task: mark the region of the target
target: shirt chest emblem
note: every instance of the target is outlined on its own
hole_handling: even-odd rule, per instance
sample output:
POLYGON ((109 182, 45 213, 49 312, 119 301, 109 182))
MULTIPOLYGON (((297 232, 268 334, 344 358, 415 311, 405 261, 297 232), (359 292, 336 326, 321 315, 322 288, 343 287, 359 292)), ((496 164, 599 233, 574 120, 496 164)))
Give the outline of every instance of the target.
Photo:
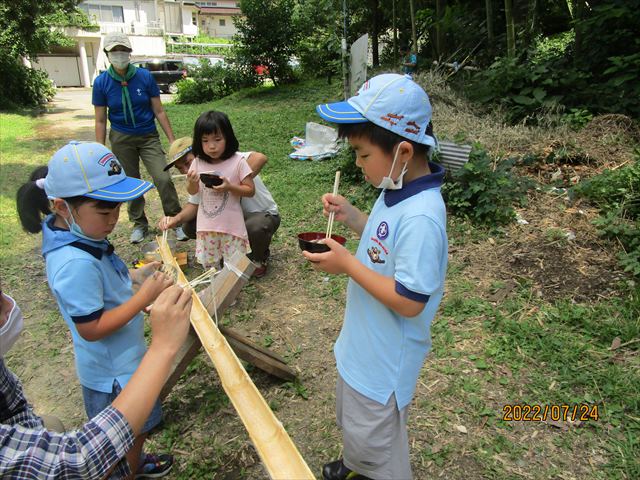
POLYGON ((137 88, 136 91, 138 96, 141 96, 142 94, 142 90, 139 88, 137 88))
POLYGON ((377 228, 376 232, 376 236, 381 240, 384 240, 388 237, 389 233, 389 227, 386 221, 382 221, 377 228))

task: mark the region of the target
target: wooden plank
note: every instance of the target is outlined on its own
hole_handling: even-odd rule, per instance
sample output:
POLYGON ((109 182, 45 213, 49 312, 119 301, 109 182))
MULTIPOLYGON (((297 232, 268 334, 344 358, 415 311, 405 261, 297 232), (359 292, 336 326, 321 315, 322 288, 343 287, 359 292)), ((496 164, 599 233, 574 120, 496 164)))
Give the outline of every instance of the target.
POLYGON ((219 327, 224 336, 236 355, 243 360, 272 375, 287 381, 291 381, 295 380, 297 376, 295 371, 288 366, 284 360, 276 354, 252 342, 238 333, 225 327, 219 327))
MULTIPOLYGON (((286 479, 314 480, 315 477, 302 457, 281 423, 275 416, 253 383, 227 341, 213 322, 199 296, 194 291, 191 315, 191 322, 205 350, 211 359, 217 371, 223 387, 248 432, 252 442, 270 477, 274 479, 286 479)), ((165 243, 159 240, 160 252, 165 263, 176 267, 178 284, 185 286, 188 282, 182 271, 177 267, 171 251, 165 243)), ((224 284, 231 292, 234 286, 224 284)), ((221 304, 227 299, 222 297, 221 304)))
POLYGON ((248 339, 248 336, 242 332, 238 330, 220 325, 219 328, 221 332, 227 338, 231 337, 242 343, 243 343, 271 358, 277 361, 285 364, 287 363, 285 359, 276 353, 248 339))

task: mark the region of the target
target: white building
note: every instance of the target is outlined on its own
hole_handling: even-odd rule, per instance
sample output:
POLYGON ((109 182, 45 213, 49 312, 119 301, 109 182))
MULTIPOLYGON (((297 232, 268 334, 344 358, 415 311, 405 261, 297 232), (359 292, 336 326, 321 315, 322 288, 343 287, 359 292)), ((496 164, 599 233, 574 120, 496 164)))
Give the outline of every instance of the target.
POLYGON ((79 86, 90 87, 97 75, 109 66, 103 50, 103 39, 108 32, 118 31, 126 33, 129 37, 132 45, 134 57, 161 56, 167 55, 164 35, 192 38, 198 34, 197 15, 197 8, 194 1, 158 0, 88 0, 80 2, 79 6, 100 29, 95 31, 72 28, 65 28, 65 33, 77 43, 73 48, 56 47, 52 53, 40 54, 32 66, 46 71, 57 86, 79 86))
POLYGON ((233 19, 236 16, 241 14, 240 6, 240 2, 235 0, 203 0, 205 1, 196 0, 195 4, 198 10, 198 26, 201 33, 210 37, 225 38, 230 38, 237 33, 233 19))

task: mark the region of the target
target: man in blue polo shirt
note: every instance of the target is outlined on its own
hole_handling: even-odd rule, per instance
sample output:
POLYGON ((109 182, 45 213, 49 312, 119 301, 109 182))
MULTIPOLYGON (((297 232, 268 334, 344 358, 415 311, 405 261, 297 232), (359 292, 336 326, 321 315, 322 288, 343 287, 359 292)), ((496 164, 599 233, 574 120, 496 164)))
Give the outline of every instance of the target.
POLYGON ((431 128, 431 107, 427 93, 406 75, 382 74, 365 83, 356 95, 345 102, 319 105, 317 111, 323 119, 339 124, 339 137, 347 138, 356 155, 356 165, 362 169, 366 181, 383 190, 368 216, 339 195, 325 194, 322 199, 325 213, 334 212, 335 220, 342 222, 362 237, 355 256, 332 239, 324 240, 331 250, 325 253, 303 253, 315 268, 331 273, 344 273, 349 275, 344 323, 334 349, 338 372, 336 396, 337 421, 343 432, 343 458, 324 465, 323 473, 324 480, 365 479, 410 479, 412 475, 409 459, 407 428, 408 407, 413 396, 420 370, 431 347, 430 326, 443 295, 447 258, 446 212, 440 189, 444 175, 444 169, 428 160, 437 143, 431 128))
MULTIPOLYGON (((140 158, 151 176, 160 196, 165 216, 175 216, 180 212, 181 208, 175 187, 168 172, 164 171, 164 154, 155 123, 156 118, 171 144, 175 140, 171 125, 160 99, 160 93, 155 80, 148 71, 130 64, 131 44, 127 36, 119 32, 113 32, 106 35, 104 41, 104 48, 111 66, 94 80, 92 100, 95 110, 95 129, 96 141, 104 145, 106 141, 107 115, 111 126, 109 137, 111 149, 122 164, 127 175, 131 177, 140 178, 140 158)), ((142 196, 128 203, 129 220, 135 224, 130 239, 132 243, 142 242, 148 230, 149 223, 144 211, 145 201, 142 196)), ((181 227, 176 227, 175 232, 177 240, 188 240, 181 227)))

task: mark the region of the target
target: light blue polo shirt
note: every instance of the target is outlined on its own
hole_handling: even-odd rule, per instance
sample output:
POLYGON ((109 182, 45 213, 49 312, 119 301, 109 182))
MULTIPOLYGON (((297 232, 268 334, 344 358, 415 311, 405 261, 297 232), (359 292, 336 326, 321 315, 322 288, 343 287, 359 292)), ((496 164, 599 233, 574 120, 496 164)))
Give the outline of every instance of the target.
POLYGON ((43 254, 45 258, 48 283, 57 301, 61 313, 71 332, 74 346, 76 369, 81 385, 97 391, 111 393, 114 379, 124 387, 138 367, 146 350, 143 313, 139 313, 125 325, 111 334, 97 341, 90 342, 82 338, 77 331, 76 324, 96 320, 104 312, 119 306, 132 297, 132 286, 127 267, 115 253, 108 241, 94 242, 77 237, 67 230, 58 229, 53 224, 54 216, 48 216, 43 223, 43 254))
POLYGON ((387 277, 394 277, 396 284, 396 292, 406 297, 427 304, 417 317, 403 317, 382 304, 352 279, 348 282, 346 307, 343 326, 334 348, 338 372, 347 384, 363 395, 384 405, 394 392, 399 410, 410 404, 422 365, 431 347, 430 327, 443 295, 448 249, 446 229, 446 212, 440 189, 444 175, 444 168, 430 162, 431 174, 412 181, 399 190, 382 192, 374 205, 364 229, 356 255, 357 259, 367 267, 387 277))
POLYGON ((156 82, 148 70, 138 67, 135 75, 127 82, 136 124, 135 128, 129 118, 129 123, 125 123, 124 111, 122 101, 122 87, 120 83, 111 78, 106 71, 99 75, 94 82, 92 94, 92 105, 108 107, 108 117, 112 128, 121 133, 133 135, 144 135, 156 132, 155 116, 151 107, 151 97, 160 97, 160 92, 156 82))

